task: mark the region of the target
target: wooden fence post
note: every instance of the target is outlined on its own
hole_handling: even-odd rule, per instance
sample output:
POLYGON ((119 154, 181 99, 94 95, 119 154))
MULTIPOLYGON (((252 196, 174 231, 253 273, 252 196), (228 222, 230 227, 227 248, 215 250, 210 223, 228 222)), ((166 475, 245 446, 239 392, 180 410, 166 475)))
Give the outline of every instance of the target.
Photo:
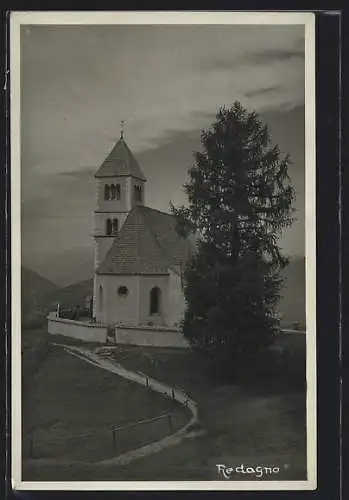
POLYGON ((172 417, 170 413, 168 416, 168 418, 170 431, 172 434, 172 428, 173 430, 172 425, 172 417))
POLYGON ((34 458, 34 449, 33 436, 30 436, 29 443, 29 455, 31 459, 34 458))
POLYGON ((112 428, 112 433, 113 447, 116 448, 116 435, 115 430, 116 429, 112 428))

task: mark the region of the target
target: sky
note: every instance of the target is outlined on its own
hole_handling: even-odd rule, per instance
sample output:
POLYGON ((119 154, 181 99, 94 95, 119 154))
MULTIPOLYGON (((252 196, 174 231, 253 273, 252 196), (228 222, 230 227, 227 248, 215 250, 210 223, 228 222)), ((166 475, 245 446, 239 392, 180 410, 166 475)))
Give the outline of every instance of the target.
POLYGON ((259 113, 270 128, 273 142, 291 156, 290 176, 296 188, 295 223, 282 237, 281 246, 289 256, 304 256, 304 168, 304 26, 246 25, 220 25, 76 26, 27 26, 21 27, 21 172, 22 264, 59 284, 66 285, 92 275, 93 247, 93 211, 95 207, 95 182, 93 175, 119 138, 121 120, 125 120, 125 138, 148 180, 145 195, 147 205, 168 212, 170 200, 178 205, 186 202, 182 185, 187 179, 187 170, 193 162, 193 151, 200 150, 200 130, 210 127, 219 106, 232 104, 236 100, 259 113))

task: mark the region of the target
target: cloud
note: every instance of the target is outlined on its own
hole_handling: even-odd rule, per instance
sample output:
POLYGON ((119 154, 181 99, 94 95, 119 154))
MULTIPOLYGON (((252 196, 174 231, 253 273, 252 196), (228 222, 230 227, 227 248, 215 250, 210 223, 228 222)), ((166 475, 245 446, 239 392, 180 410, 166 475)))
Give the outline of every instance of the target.
MULTIPOLYGON (((234 58, 230 56, 225 58, 219 57, 210 61, 205 60, 200 66, 201 69, 205 71, 225 70, 232 71, 237 71, 243 68, 243 67, 253 65, 257 71, 259 65, 263 66, 277 62, 285 62, 291 59, 295 59, 304 60, 304 50, 294 49, 277 50, 275 49, 267 49, 263 50, 256 50, 249 52, 245 50, 241 50, 234 58)), ((297 43, 295 40, 295 46, 297 43)))
POLYGON ((191 160, 191 145, 197 143, 201 129, 209 126, 219 106, 239 100, 245 105, 262 113, 286 112, 304 105, 304 63, 303 59, 304 33, 300 26, 32 26, 22 33, 21 60, 21 158, 24 248, 30 253, 51 251, 89 241, 92 223, 87 221, 95 200, 93 175, 119 137, 121 120, 126 120, 125 135, 130 148, 142 159, 149 178, 160 179, 166 187, 160 194, 159 184, 150 191, 149 198, 162 209, 170 198, 180 199, 183 174, 191 160), (168 162, 171 166, 170 172, 165 166, 168 162))
POLYGON ((59 172, 57 175, 62 179, 76 180, 77 181, 81 179, 85 180, 88 175, 89 180, 90 179, 94 179, 95 169, 89 168, 87 169, 82 169, 71 171, 59 172))
POLYGON ((277 61, 283 62, 287 61, 291 59, 297 59, 304 60, 304 50, 284 50, 270 49, 268 50, 262 51, 249 54, 245 57, 245 61, 251 64, 262 65, 277 61))
POLYGON ((291 54, 302 35, 301 27, 259 26, 181 26, 108 26, 104 27, 88 26, 52 26, 48 27, 34 27, 23 37, 22 56, 22 72, 23 162, 38 172, 74 170, 78 168, 95 167, 118 138, 120 119, 126 119, 126 133, 131 146, 136 152, 155 146, 166 130, 171 129, 187 131, 204 126, 204 115, 214 113, 219 105, 228 104, 239 98, 259 110, 296 105, 303 103, 304 74, 302 61, 298 58, 285 59, 285 54, 291 54), (258 89, 279 86, 279 91, 259 99, 258 89), (246 91, 254 98, 246 100, 246 91))
POLYGON ((277 91, 281 90, 280 86, 271 86, 273 87, 268 87, 255 90, 250 90, 252 91, 245 92, 245 97, 250 98, 267 94, 274 92, 279 92, 277 91))

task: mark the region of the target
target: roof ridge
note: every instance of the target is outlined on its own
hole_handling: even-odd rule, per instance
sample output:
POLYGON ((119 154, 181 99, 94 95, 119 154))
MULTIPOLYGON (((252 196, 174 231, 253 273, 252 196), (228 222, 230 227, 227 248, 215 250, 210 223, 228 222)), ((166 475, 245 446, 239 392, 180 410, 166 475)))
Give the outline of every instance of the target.
POLYGON ((161 214, 164 215, 168 216, 173 217, 175 218, 176 216, 168 212, 165 212, 161 210, 151 207, 143 205, 139 205, 140 208, 142 208, 156 212, 161 214))

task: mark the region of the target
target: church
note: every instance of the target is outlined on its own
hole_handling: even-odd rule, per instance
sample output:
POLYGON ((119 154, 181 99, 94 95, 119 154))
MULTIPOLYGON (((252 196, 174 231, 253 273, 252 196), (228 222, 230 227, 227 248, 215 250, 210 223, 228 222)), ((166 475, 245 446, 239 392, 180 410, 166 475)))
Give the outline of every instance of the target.
POLYGON ((117 327, 156 328, 178 330, 185 311, 185 301, 183 291, 183 271, 195 248, 191 240, 178 236, 176 229, 176 220, 174 216, 146 206, 146 178, 134 156, 127 145, 122 132, 120 138, 95 174, 97 206, 94 215, 95 226, 94 233, 95 254, 94 263, 93 316, 97 323, 117 327))

